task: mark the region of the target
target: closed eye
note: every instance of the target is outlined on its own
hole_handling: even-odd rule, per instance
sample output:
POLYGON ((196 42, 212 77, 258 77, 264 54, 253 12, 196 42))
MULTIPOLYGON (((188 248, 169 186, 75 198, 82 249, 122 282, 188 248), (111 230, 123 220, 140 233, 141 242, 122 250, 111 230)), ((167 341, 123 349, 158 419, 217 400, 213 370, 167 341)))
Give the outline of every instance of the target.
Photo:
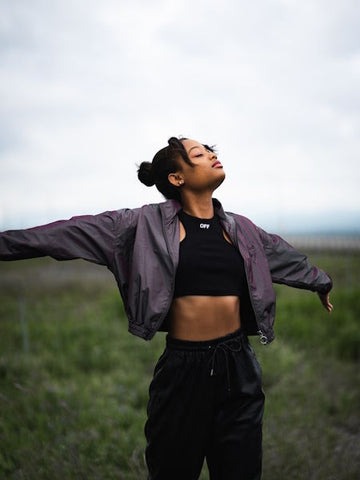
POLYGON ((213 152, 211 153, 216 153, 215 145, 210 146, 206 144, 203 144, 204 148, 208 151, 213 152))

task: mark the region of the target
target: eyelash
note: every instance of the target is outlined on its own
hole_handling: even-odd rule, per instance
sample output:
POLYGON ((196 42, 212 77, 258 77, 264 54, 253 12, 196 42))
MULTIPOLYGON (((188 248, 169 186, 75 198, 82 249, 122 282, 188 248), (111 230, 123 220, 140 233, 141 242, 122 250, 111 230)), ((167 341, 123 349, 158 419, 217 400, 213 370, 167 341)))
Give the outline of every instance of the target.
POLYGON ((217 149, 214 147, 216 147, 215 145, 209 146, 205 144, 202 146, 204 146, 206 150, 211 151, 209 152, 217 153, 217 149))
MULTIPOLYGON (((205 144, 203 145, 206 150, 213 153, 217 153, 216 148, 215 150, 215 145, 211 146, 209 146, 205 144)), ((195 158, 203 156, 203 155, 201 152, 200 154, 196 154, 195 157, 195 158)))

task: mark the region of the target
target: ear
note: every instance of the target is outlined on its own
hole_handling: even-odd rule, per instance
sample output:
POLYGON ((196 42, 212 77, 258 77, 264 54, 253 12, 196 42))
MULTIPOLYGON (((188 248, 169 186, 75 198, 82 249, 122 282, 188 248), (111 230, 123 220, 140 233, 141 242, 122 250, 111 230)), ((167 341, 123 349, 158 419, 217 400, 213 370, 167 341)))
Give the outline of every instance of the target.
POLYGON ((178 187, 184 184, 184 180, 182 174, 177 172, 178 173, 171 173, 168 175, 168 179, 171 184, 176 187, 178 187))

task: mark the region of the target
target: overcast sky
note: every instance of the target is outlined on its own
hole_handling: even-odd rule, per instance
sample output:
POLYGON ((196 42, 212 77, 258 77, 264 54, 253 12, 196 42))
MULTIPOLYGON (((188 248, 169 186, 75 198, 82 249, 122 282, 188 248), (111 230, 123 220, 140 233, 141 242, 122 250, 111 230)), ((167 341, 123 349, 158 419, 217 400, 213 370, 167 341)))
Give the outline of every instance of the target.
POLYGON ((228 177, 215 196, 221 200, 226 210, 242 213, 266 229, 285 231, 301 225, 350 224, 360 230, 360 107, 360 2, 356 0, 216 0, 127 0, 51 0, 2 0, 0 4, 0 93, 0 228, 26 227, 70 216, 164 201, 155 188, 147 188, 136 179, 136 164, 149 159, 174 135, 182 135, 216 146, 228 177))

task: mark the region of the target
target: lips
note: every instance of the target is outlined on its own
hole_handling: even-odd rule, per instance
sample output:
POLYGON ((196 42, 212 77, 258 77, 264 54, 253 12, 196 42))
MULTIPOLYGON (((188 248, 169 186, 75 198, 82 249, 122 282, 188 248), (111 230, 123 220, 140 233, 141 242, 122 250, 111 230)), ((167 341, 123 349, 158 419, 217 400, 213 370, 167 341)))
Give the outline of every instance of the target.
POLYGON ((222 168, 222 163, 221 165, 220 161, 217 160, 217 162, 216 160, 212 166, 212 168, 222 168))

